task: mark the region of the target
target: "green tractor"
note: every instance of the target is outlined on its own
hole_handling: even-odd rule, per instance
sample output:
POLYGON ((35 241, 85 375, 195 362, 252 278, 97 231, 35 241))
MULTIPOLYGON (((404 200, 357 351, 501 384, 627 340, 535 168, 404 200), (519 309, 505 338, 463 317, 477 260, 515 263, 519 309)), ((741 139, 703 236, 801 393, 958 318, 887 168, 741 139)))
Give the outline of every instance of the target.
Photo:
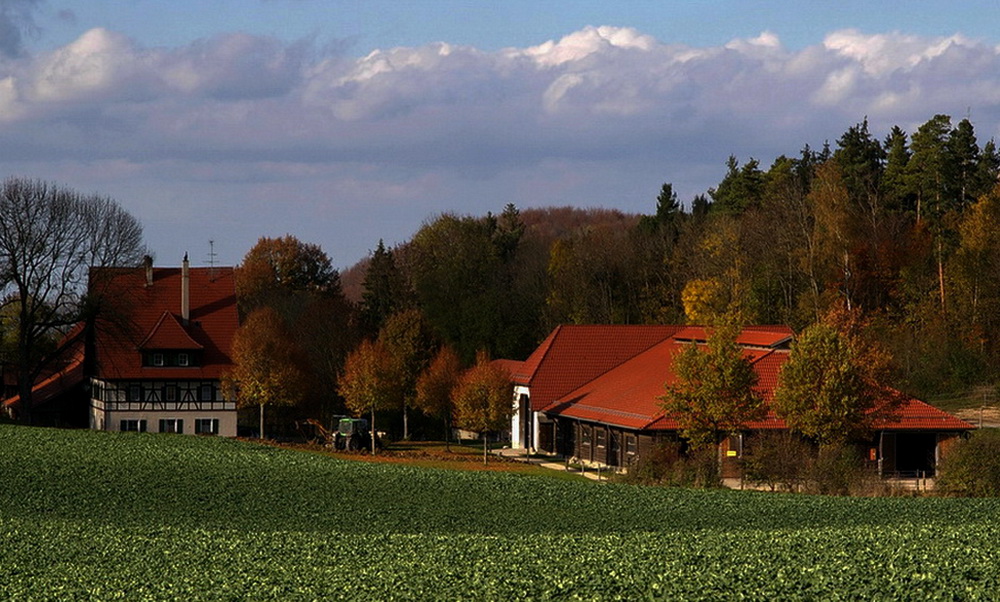
POLYGON ((378 437, 370 431, 367 419, 345 417, 340 419, 333 440, 334 449, 344 451, 360 451, 371 449, 372 437, 375 437, 376 448, 381 448, 381 443, 378 437))

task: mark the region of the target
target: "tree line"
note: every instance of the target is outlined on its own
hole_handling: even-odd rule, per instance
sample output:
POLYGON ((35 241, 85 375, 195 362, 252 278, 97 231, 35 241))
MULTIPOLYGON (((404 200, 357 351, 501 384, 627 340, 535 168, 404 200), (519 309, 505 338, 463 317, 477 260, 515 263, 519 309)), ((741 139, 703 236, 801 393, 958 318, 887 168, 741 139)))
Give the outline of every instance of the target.
MULTIPOLYGON (((327 408, 344 408, 339 381, 347 355, 366 339, 372 347, 366 353, 387 353, 403 368, 402 393, 390 395, 400 416, 420 415, 416 383, 444 347, 466 367, 481 357, 524 359, 555 326, 566 323, 708 323, 735 313, 744 324, 788 324, 798 333, 843 309, 865 324, 865 334, 894 361, 884 373, 891 382, 920 397, 954 392, 994 382, 1000 344, 996 335, 1000 319, 1000 153, 992 139, 980 145, 971 122, 937 114, 910 134, 895 126, 881 138, 871 132, 866 119, 849 128, 835 143, 776 157, 766 169, 757 159, 728 158, 725 175, 715 187, 682 203, 670 183, 663 183, 647 216, 606 209, 555 208, 519 210, 510 203, 498 214, 473 216, 445 213, 427 221, 408 242, 389 249, 380 241, 363 267, 359 298, 349 302, 336 282, 337 352, 315 354, 325 362, 327 408)), ((253 250, 240 271, 252 270, 253 250)), ((295 324, 295 311, 285 308, 285 315, 295 324)), ((307 330, 314 331, 318 323, 310 317, 307 330)))

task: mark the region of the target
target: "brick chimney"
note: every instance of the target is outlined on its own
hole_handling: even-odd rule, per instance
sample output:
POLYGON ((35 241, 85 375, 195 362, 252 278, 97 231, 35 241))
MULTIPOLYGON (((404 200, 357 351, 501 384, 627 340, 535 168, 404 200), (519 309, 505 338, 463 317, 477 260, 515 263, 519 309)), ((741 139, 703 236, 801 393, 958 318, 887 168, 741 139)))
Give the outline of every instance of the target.
POLYGON ((153 282, 153 258, 149 255, 145 255, 143 258, 143 266, 145 270, 146 287, 152 286, 153 282))
POLYGON ((188 256, 186 252, 182 264, 181 299, 181 317, 185 326, 188 322, 190 317, 190 307, 189 292, 190 286, 189 263, 188 256))

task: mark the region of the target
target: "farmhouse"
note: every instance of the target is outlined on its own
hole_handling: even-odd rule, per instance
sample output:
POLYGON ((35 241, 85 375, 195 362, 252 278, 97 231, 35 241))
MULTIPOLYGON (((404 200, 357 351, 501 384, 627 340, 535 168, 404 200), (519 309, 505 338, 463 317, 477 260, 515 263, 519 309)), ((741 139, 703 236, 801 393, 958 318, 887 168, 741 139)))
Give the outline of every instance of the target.
MULTIPOLYGON (((686 344, 704 344, 708 337, 705 328, 688 326, 563 326, 557 327, 525 362, 507 364, 515 386, 511 444, 516 448, 530 448, 577 458, 584 462, 613 467, 627 467, 648 456, 659 442, 679 440, 679 424, 661 409, 659 399, 666 385, 676 381, 672 360, 686 344)), ((873 439, 867 442, 867 458, 884 475, 933 474, 941 452, 962 434, 973 429, 971 425, 916 399, 905 398, 895 415, 876 424, 873 439)), ((776 388, 778 373, 789 355, 792 331, 779 325, 746 327, 736 339, 758 375, 758 390, 768 403, 776 388)), ((723 472, 732 471, 752 436, 763 431, 788 430, 784 422, 771 411, 761 420, 745 424, 745 430, 722 442, 723 472)))
MULTIPOLYGON (((150 258, 137 268, 95 268, 90 272, 89 292, 111 308, 106 317, 90 327, 78 325, 63 344, 59 369, 33 387, 33 412, 41 422, 111 431, 143 431, 236 436, 237 415, 235 402, 227 398, 221 386, 221 376, 231 365, 229 350, 238 322, 233 268, 191 268, 186 255, 180 268, 154 268, 150 258)), ((15 397, 5 402, 8 411, 16 410, 19 399, 15 397)))

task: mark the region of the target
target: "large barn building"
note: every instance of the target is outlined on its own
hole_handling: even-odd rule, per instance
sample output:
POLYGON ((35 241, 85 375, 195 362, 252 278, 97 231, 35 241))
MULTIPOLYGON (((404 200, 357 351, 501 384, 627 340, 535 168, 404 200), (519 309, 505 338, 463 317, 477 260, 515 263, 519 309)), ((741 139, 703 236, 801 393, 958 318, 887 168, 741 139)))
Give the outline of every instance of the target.
MULTIPOLYGON (((661 409, 660 400, 666 385, 676 382, 672 360, 685 345, 706 343, 708 334, 704 327, 682 326, 566 325, 557 327, 525 362, 507 362, 515 387, 511 440, 513 447, 535 449, 575 458, 583 462, 618 468, 629 467, 650 454, 659 442, 678 439, 679 424, 661 409)), ((876 423, 866 456, 885 475, 932 475, 944 448, 963 434, 973 429, 972 425, 916 399, 905 397, 891 418, 876 423)), ((793 334, 787 327, 759 326, 745 328, 736 339, 758 376, 758 390, 767 403, 773 396, 779 371, 788 357, 793 334)), ((766 430, 788 430, 784 422, 770 410, 764 419, 746 424, 741 432, 721 443, 720 451, 725 458, 737 459, 743 455, 745 438, 766 430)))

